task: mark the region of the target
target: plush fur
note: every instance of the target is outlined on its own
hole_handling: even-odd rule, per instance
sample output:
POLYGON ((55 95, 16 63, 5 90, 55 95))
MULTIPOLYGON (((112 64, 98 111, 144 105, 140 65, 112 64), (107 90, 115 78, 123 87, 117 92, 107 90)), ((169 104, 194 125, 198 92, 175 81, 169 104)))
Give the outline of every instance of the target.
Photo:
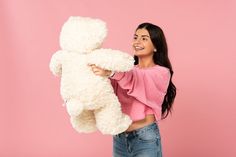
POLYGON ((65 102, 68 113, 69 113, 72 125, 77 131, 87 133, 92 132, 98 129, 104 134, 109 134, 114 135, 125 131, 131 123, 130 117, 122 113, 118 99, 114 93, 112 86, 108 77, 95 76, 88 64, 94 64, 105 69, 120 72, 129 71, 133 66, 134 61, 132 56, 118 50, 106 49, 100 48, 107 34, 107 28, 105 22, 99 19, 94 19, 87 17, 70 17, 63 26, 60 35, 60 42, 61 50, 60 50, 53 54, 50 64, 50 69, 54 75, 61 77, 61 93, 62 97, 65 102))

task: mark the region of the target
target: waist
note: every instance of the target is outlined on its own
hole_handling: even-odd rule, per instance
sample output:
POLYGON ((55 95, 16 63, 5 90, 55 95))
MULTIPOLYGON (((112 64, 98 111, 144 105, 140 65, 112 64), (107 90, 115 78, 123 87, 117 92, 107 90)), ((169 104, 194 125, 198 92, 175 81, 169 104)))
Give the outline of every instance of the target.
POLYGON ((146 115, 144 119, 132 122, 132 123, 126 131, 126 132, 130 132, 136 130, 137 130, 144 127, 149 125, 155 122, 156 120, 155 121, 155 116, 152 114, 148 115, 146 115))
POLYGON ((119 134, 115 136, 123 137, 121 136, 123 136, 127 137, 132 135, 133 136, 141 134, 151 129, 154 130, 158 130, 159 132, 159 130, 158 126, 156 122, 154 122, 150 124, 138 129, 132 131, 128 131, 127 133, 127 131, 119 134))

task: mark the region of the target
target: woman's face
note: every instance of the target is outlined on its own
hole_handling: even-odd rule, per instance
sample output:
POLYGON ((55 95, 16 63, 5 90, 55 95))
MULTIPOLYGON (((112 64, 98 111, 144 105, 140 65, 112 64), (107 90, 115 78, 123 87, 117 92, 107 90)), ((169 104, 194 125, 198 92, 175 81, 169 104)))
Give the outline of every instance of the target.
POLYGON ((132 45, 134 51, 134 55, 138 57, 145 57, 149 56, 152 57, 154 52, 155 47, 154 46, 151 40, 149 33, 146 29, 139 29, 135 32, 133 40, 132 45))

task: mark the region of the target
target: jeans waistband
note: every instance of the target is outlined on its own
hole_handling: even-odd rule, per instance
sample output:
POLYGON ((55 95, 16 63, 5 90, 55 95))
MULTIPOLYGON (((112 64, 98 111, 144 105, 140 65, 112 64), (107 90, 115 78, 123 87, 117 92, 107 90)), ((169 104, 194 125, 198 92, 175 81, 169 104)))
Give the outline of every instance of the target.
POLYGON ((141 133, 146 131, 150 129, 158 129, 158 127, 156 123, 157 122, 154 122, 150 124, 141 128, 128 132, 123 132, 117 135, 120 136, 125 135, 126 137, 130 135, 134 135, 141 134, 141 133))

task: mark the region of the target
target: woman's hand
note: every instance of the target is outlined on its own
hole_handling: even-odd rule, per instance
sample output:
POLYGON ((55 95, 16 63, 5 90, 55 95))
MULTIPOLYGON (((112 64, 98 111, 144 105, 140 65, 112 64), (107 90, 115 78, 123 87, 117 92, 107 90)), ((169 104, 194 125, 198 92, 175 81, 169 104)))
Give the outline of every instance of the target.
POLYGON ((95 75, 106 77, 109 77, 111 75, 112 71, 103 69, 99 67, 95 66, 97 65, 92 64, 88 65, 92 68, 91 69, 95 75))

